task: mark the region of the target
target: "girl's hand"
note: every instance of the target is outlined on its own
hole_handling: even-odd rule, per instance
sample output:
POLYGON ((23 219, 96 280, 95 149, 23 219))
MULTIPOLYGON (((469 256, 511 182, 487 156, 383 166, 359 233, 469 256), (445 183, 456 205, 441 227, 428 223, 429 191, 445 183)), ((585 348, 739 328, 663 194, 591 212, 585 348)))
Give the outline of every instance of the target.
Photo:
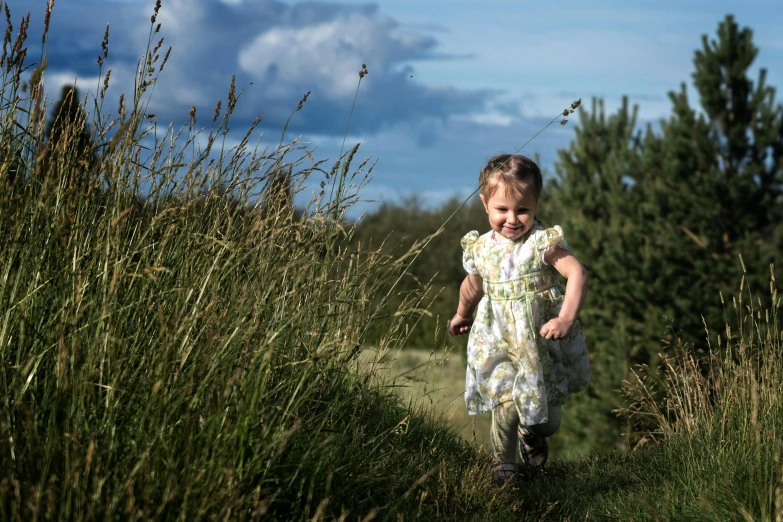
POLYGON ((568 333, 572 325, 573 324, 559 317, 557 317, 552 319, 542 326, 540 330, 540 335, 547 339, 552 339, 556 340, 564 338, 568 333))
POLYGON ((451 336, 459 335, 464 334, 469 332, 474 321, 473 317, 469 316, 466 317, 461 315, 457 314, 451 320, 448 327, 448 330, 451 336))

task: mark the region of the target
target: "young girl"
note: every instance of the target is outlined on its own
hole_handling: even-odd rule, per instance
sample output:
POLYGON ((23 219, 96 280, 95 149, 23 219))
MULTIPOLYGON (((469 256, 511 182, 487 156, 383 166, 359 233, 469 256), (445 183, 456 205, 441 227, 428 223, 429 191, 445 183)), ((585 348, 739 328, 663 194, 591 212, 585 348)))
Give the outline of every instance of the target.
POLYGON ((465 398, 469 415, 492 411, 491 443, 496 459, 493 475, 500 483, 516 479, 516 460, 517 448, 527 466, 540 467, 546 462, 548 454, 547 438, 555 433, 560 426, 561 408, 569 394, 585 390, 590 384, 590 371, 587 348, 577 318, 583 304, 587 287, 587 272, 568 249, 561 227, 546 228, 534 217, 543 185, 539 167, 526 156, 504 154, 492 158, 480 174, 481 200, 489 217, 490 231, 482 235, 473 230, 462 238, 463 265, 468 274, 461 286, 458 311, 449 324, 450 335, 469 333, 465 398), (565 292, 557 274, 567 277, 565 292))

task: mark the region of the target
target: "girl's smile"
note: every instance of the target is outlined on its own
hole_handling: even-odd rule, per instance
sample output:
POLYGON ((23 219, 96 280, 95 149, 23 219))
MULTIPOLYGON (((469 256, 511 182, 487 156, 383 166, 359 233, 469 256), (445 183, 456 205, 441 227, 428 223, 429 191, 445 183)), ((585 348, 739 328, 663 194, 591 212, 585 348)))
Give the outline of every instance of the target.
POLYGON ((537 204, 534 192, 522 184, 518 187, 513 187, 519 190, 511 190, 503 184, 498 184, 493 194, 487 198, 483 194, 480 196, 487 212, 490 224, 494 232, 510 240, 515 240, 520 238, 532 228, 535 218, 535 212, 537 204))

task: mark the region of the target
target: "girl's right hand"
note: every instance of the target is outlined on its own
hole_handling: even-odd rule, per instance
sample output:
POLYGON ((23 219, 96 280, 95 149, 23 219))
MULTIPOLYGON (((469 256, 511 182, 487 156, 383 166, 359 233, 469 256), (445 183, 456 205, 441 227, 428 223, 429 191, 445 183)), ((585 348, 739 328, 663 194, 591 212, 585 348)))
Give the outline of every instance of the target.
POLYGON ((459 335, 464 334, 469 332, 474 321, 473 317, 469 316, 467 317, 457 314, 451 320, 448 327, 448 330, 451 336, 459 335))

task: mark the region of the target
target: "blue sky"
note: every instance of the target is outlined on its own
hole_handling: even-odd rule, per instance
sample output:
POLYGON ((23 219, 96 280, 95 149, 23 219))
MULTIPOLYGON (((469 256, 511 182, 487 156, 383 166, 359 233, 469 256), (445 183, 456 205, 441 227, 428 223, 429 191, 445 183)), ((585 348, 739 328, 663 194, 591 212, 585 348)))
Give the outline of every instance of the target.
MULTIPOLYGON (((346 144, 362 143, 357 157, 378 160, 370 182, 361 193, 365 199, 388 200, 415 193, 433 205, 452 195, 466 195, 473 190, 480 167, 495 153, 514 151, 578 97, 588 106, 592 97, 604 98, 608 113, 617 109, 624 94, 639 105, 641 123, 657 121, 669 114, 668 92, 691 80, 693 54, 705 33, 713 39, 719 22, 729 13, 754 31, 754 43, 761 49, 753 68, 767 67, 769 85, 783 86, 783 0, 639 0, 632 2, 597 0, 592 2, 527 0, 404 0, 312 2, 268 0, 163 0, 158 20, 163 23, 160 35, 174 48, 153 94, 150 107, 163 127, 171 121, 176 129, 185 122, 191 105, 198 107, 199 125, 208 125, 217 100, 225 102, 232 73, 237 75, 237 89, 244 90, 232 122, 229 143, 235 143, 258 114, 264 117, 261 127, 266 136, 277 135, 304 92, 311 91, 310 99, 292 121, 288 134, 317 147, 315 157, 333 163, 339 153, 362 62, 370 73, 363 79, 346 144)), ((76 81, 82 92, 95 92, 99 82, 96 60, 106 24, 110 25, 109 56, 104 67, 113 68, 106 104, 114 108, 121 93, 132 93, 135 64, 145 49, 154 0, 56 0, 52 17, 45 81, 50 100, 57 97, 62 84, 76 81)), ((575 114, 566 126, 552 125, 521 152, 540 155, 542 167, 551 170, 559 148, 567 146, 579 121, 575 114)), ((15 31, 22 16, 31 11, 28 61, 35 62, 46 0, 8 0, 15 31)), ((376 205, 364 202, 353 209, 353 216, 376 205)), ((697 94, 689 87, 692 103, 697 104, 697 94)))

